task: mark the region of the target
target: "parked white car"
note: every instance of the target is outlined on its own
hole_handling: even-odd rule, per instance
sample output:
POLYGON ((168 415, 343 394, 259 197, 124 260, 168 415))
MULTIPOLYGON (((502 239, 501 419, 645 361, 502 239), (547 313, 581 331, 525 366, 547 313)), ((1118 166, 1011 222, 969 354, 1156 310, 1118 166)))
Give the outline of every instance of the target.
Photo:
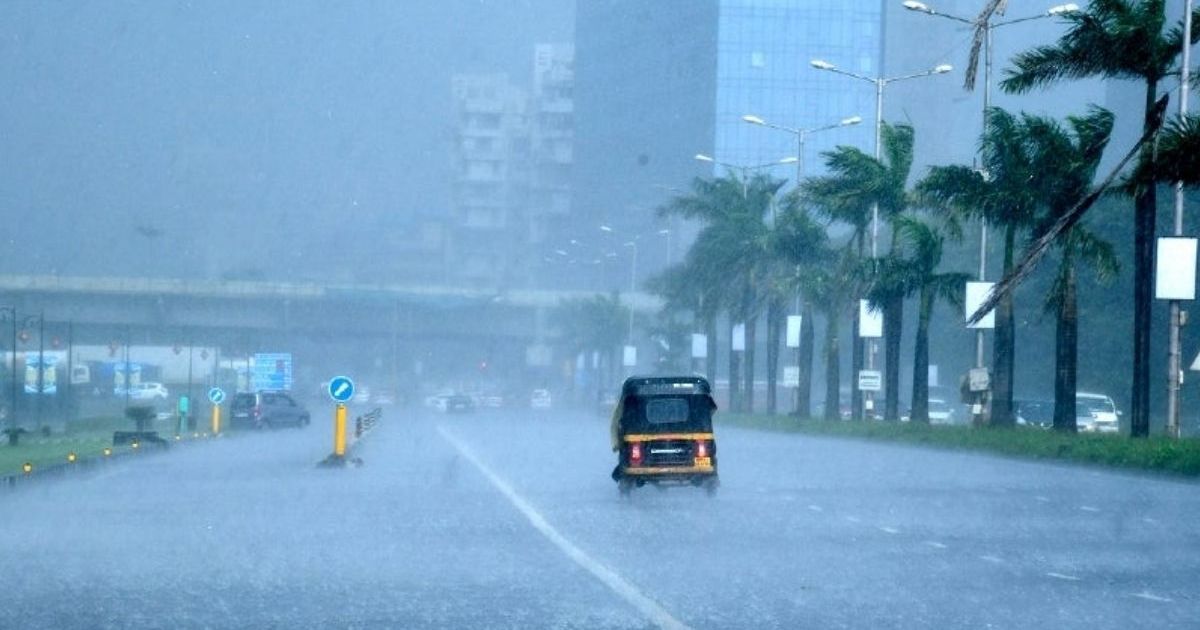
POLYGON ((1076 395, 1076 416, 1077 430, 1081 432, 1114 433, 1119 432, 1119 420, 1120 412, 1116 409, 1114 401, 1108 396, 1102 394, 1079 392, 1076 395))

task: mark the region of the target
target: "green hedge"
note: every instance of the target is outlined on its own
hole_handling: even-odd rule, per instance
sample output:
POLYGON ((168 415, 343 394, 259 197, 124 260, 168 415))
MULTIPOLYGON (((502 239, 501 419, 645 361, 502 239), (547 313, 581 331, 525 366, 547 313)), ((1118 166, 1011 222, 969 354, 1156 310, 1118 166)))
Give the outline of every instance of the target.
POLYGON ((850 438, 874 439, 952 449, 973 450, 1032 459, 1072 462, 1169 473, 1193 477, 1200 476, 1200 439, 1190 438, 1176 440, 1160 437, 1133 439, 1124 436, 1088 434, 1071 435, 1038 429, 1019 427, 1008 429, 980 429, 964 426, 932 426, 920 424, 902 423, 802 420, 787 416, 717 414, 717 425, 850 438))

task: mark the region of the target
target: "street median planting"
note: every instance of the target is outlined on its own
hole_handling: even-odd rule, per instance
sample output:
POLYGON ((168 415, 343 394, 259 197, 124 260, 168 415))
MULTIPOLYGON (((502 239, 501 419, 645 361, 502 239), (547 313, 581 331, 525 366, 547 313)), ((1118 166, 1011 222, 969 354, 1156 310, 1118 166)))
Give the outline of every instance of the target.
POLYGON ((965 426, 934 426, 915 423, 830 421, 805 419, 783 416, 720 414, 717 418, 718 425, 755 429, 836 437, 878 440, 948 449, 976 451, 1037 460, 1087 464, 1173 474, 1190 477, 1200 477, 1200 439, 1190 438, 1176 440, 1156 437, 1135 439, 1119 435, 1080 434, 1072 435, 1039 429, 1020 427, 1008 429, 981 429, 965 426))

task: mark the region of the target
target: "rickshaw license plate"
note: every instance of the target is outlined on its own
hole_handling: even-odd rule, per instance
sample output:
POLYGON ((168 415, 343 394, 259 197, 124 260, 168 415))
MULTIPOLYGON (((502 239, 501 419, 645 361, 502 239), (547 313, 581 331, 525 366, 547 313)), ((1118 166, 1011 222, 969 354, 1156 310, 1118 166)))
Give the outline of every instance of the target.
POLYGON ((694 457, 694 466, 699 467, 712 467, 711 457, 694 457))

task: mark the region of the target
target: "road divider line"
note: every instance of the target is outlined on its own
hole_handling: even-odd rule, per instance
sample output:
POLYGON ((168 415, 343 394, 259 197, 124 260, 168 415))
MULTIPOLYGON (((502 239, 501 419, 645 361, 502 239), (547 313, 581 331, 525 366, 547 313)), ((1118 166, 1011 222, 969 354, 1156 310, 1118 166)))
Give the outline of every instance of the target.
POLYGON ((882 532, 894 535, 899 534, 899 530, 895 528, 886 526, 881 526, 877 528, 882 532))
POLYGON ((1133 597, 1135 597, 1151 601, 1163 603, 1171 603, 1175 601, 1170 598, 1155 595, 1146 591, 1133 594, 1133 597))
POLYGON ((1079 509, 1086 512, 1097 513, 1101 511, 1100 509, 1092 506, 1088 506, 1080 506, 1079 509))
POLYGON ((560 533, 527 501, 517 493, 513 487, 482 462, 466 444, 440 426, 437 431, 448 442, 484 476, 530 523, 533 527, 568 557, 636 609, 658 627, 673 630, 690 630, 687 626, 673 616, 657 602, 645 595, 634 585, 606 566, 594 559, 560 533))
POLYGON ((936 549, 946 549, 949 547, 941 542, 933 541, 926 541, 925 543, 926 545, 936 549))
POLYGON ((811 511, 819 513, 824 511, 823 510, 820 506, 811 504, 806 507, 811 511))
POLYGON ((1068 581, 1081 581, 1081 578, 1076 576, 1063 574, 1054 572, 1049 572, 1045 574, 1049 577, 1061 580, 1068 581))

